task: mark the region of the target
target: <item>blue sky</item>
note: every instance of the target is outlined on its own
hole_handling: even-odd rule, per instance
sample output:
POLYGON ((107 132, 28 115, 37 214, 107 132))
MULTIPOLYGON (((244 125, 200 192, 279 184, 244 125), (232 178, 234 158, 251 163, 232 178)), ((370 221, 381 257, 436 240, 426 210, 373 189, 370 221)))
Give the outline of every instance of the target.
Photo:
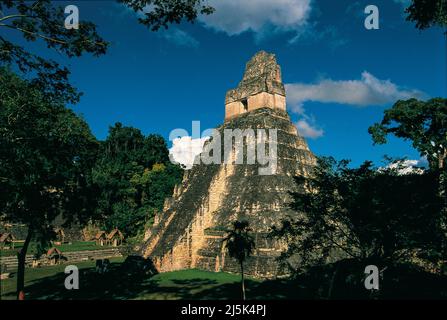
POLYGON ((193 25, 187 23, 173 26, 168 31, 152 32, 138 23, 136 14, 113 1, 71 1, 66 4, 76 4, 80 11, 81 20, 90 20, 97 24, 100 34, 111 43, 108 53, 98 59, 88 56, 67 60, 36 45, 30 47, 69 65, 72 72, 71 82, 84 93, 81 102, 73 108, 86 119, 95 135, 100 139, 106 138, 108 126, 118 121, 141 129, 145 134, 158 133, 167 138, 171 130, 181 127, 191 132, 191 121, 200 120, 202 129, 212 128, 223 122, 225 93, 241 80, 245 64, 252 55, 261 49, 275 53, 282 68, 283 82, 287 85, 288 109, 293 121, 306 136, 311 150, 318 155, 331 155, 339 159, 352 159, 354 166, 369 158, 379 164, 384 155, 419 159, 419 154, 407 143, 392 138, 386 146, 373 146, 366 128, 382 118, 383 110, 391 106, 395 100, 412 96, 427 98, 446 95, 446 42, 439 28, 419 32, 404 16, 405 0, 334 1, 328 0, 228 0, 224 1, 210 0, 217 8, 213 16, 202 18, 193 25), (364 8, 369 4, 377 5, 380 13, 380 30, 366 30, 364 26, 364 8))

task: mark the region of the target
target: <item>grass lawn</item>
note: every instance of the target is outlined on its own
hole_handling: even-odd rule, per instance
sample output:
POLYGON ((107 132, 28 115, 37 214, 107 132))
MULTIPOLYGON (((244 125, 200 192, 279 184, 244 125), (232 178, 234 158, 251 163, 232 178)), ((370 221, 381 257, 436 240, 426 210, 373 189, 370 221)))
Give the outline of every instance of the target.
MULTIPOLYGON (((223 272, 212 272, 194 269, 157 274, 148 281, 146 281, 144 285, 155 290, 144 290, 134 298, 139 300, 146 299, 157 300, 161 299, 165 300, 188 299, 216 299, 220 298, 224 299, 229 296, 236 298, 240 298, 240 276, 236 274, 232 274, 223 272)), ((248 280, 248 282, 260 282, 256 280, 248 280)))
MULTIPOLYGON (((183 299, 239 299, 241 295, 240 288, 240 276, 236 274, 210 272, 192 269, 158 274, 152 277, 146 276, 139 278, 129 278, 121 273, 119 267, 124 258, 113 258, 111 266, 111 270, 108 274, 100 275, 95 272, 95 261, 76 263, 79 269, 79 276, 80 286, 79 290, 67 290, 64 286, 65 275, 64 271, 65 265, 45 267, 34 269, 28 268, 25 275, 27 299, 139 299, 166 299, 170 300, 183 299)), ((283 298, 281 281, 263 281, 251 279, 246 279, 247 299, 276 298, 283 298)), ((16 276, 12 278, 1 281, 1 299, 15 299, 16 276)))
MULTIPOLYGON (((39 286, 39 284, 44 282, 50 278, 62 276, 64 280, 65 276, 64 272, 66 265, 58 265, 56 266, 49 266, 38 268, 26 268, 25 275, 25 288, 32 296, 32 292, 29 292, 27 288, 35 288, 39 286)), ((15 273, 12 278, 0 281, 0 287, 1 299, 15 299, 16 279, 15 273)), ((84 272, 88 272, 94 269, 95 265, 95 261, 87 261, 74 263, 79 269, 81 274, 84 272)), ((64 281, 60 283, 53 282, 53 284, 56 291, 64 287, 64 281)), ((121 257, 119 258, 113 258, 109 259, 112 264, 120 263, 125 259, 121 257)), ((45 296, 37 297, 34 298, 45 298, 45 296)))
MULTIPOLYGON (((67 290, 64 286, 66 275, 64 271, 65 265, 44 267, 35 269, 28 268, 25 273, 26 299, 72 300, 78 299, 87 300, 97 299, 106 300, 119 299, 123 300, 134 299, 139 300, 216 299, 241 299, 240 275, 235 274, 210 272, 198 270, 185 270, 158 274, 151 277, 147 275, 130 275, 121 268, 124 258, 112 258, 110 272, 102 275, 95 272, 95 261, 75 263, 79 269, 79 290, 67 290)), ((276 299, 327 299, 328 285, 327 277, 321 278, 321 267, 318 272, 310 274, 307 279, 287 280, 257 280, 248 278, 246 282, 247 300, 276 299)), ((402 273, 404 269, 398 268, 395 273, 392 269, 389 278, 398 280, 389 283, 389 291, 383 291, 383 298, 387 299, 406 298, 425 298, 447 299, 447 277, 441 277, 430 274, 409 272, 402 273)), ((368 298, 363 287, 349 287, 343 286, 346 277, 342 276, 338 281, 336 298, 357 299, 368 298)), ((1 299, 15 299, 16 278, 14 274, 12 278, 0 281, 1 293, 1 299)))
MULTIPOLYGON (((63 252, 61 253, 68 252, 77 251, 94 250, 98 250, 110 248, 114 248, 111 246, 102 246, 96 245, 95 241, 78 241, 71 244, 64 244, 55 246, 63 252)), ((18 250, 23 247, 23 242, 18 242, 20 243, 15 243, 14 249, 0 250, 0 256, 7 256, 16 255, 18 250)), ((32 254, 36 253, 36 243, 30 243, 27 254, 32 254)))

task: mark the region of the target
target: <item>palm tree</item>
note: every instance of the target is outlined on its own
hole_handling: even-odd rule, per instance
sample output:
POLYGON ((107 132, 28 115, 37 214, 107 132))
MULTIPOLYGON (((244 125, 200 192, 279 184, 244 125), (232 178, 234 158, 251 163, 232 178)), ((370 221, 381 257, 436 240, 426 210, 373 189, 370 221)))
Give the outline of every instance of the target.
POLYGON ((233 229, 227 231, 227 235, 224 240, 227 249, 230 257, 237 259, 240 265, 241 271, 241 275, 242 295, 244 301, 245 299, 244 271, 244 262, 252 253, 255 247, 255 243, 253 237, 249 234, 250 230, 248 221, 234 221, 233 224, 233 229))

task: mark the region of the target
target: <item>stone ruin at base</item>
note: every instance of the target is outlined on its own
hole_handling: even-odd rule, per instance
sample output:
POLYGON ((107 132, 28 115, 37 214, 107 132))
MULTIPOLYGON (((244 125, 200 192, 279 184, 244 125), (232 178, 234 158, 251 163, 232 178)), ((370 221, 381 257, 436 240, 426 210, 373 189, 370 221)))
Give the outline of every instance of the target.
POLYGON ((289 208, 290 198, 289 191, 298 191, 294 177, 308 175, 316 161, 305 140, 299 135, 286 110, 284 86, 281 79, 281 71, 274 55, 260 51, 247 64, 243 79, 237 88, 227 92, 225 104, 225 122, 217 129, 221 134, 226 129, 277 129, 277 156, 276 175, 258 175, 258 168, 263 166, 256 164, 195 164, 192 169, 185 171, 182 183, 176 187, 172 198, 167 199, 162 213, 157 215, 153 226, 146 233, 140 253, 145 257, 150 257, 159 272, 193 268, 214 271, 239 272, 239 266, 236 260, 229 257, 224 247, 223 239, 234 220, 248 220, 257 248, 245 264, 246 273, 254 277, 271 278, 282 275, 284 271, 276 259, 284 249, 284 245, 274 239, 267 237, 271 227, 280 223, 282 219, 297 214, 289 208))

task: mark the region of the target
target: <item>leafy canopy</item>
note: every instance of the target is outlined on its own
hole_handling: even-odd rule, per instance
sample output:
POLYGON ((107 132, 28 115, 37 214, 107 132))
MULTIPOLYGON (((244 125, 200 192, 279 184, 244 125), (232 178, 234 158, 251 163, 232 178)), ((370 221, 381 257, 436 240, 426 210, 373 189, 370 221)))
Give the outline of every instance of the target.
POLYGON ((166 30, 170 24, 174 23, 178 24, 183 20, 193 23, 199 14, 203 14, 208 15, 214 13, 214 8, 206 4, 206 1, 202 0, 117 0, 121 3, 125 4, 136 12, 144 12, 144 17, 138 18, 139 22, 148 27, 153 31, 157 31, 163 26, 166 30))
POLYGON ((91 179, 88 168, 95 160, 98 144, 85 121, 69 109, 49 98, 28 81, 23 80, 7 69, 0 67, 0 199, 1 215, 8 221, 25 224, 43 238, 51 236, 51 225, 57 215, 62 214, 69 221, 85 217, 90 215, 89 207, 92 201, 89 190, 91 179))
POLYGON ((22 76, 32 79, 31 83, 48 96, 60 102, 76 103, 81 95, 68 83, 69 70, 53 60, 44 58, 29 51, 23 46, 14 43, 7 38, 7 31, 11 30, 10 35, 14 31, 19 31, 27 42, 33 42, 39 39, 45 42, 47 47, 69 57, 78 57, 85 53, 89 53, 98 56, 105 53, 108 45, 98 34, 93 23, 80 20, 79 29, 65 29, 64 24, 65 16, 63 7, 59 6, 48 0, 39 0, 34 2, 22 0, 0 0, 0 30, 2 30, 0 37, 0 66, 9 66, 20 72, 22 76))
POLYGON ((165 198, 171 196, 174 186, 181 181, 183 170, 169 161, 169 152, 162 136, 151 134, 145 137, 137 128, 123 126, 120 122, 113 126, 109 128, 109 134, 106 140, 102 143, 100 155, 93 171, 94 180, 100 191, 98 195, 99 204, 97 210, 102 219, 106 229, 118 228, 128 236, 134 236, 143 231, 145 224, 151 223, 156 211, 162 210, 165 198))
POLYGON ((441 98, 434 98, 425 102, 416 99, 400 100, 395 103, 392 108, 385 110, 383 120, 379 123, 374 124, 368 130, 372 137, 375 144, 383 144, 387 142, 387 135, 392 134, 399 138, 411 141, 414 148, 420 152, 421 156, 427 157, 431 168, 436 169, 445 168, 445 163, 447 155, 447 99, 441 98))
MULTIPOLYGON (((74 103, 78 102, 81 95, 68 81, 70 71, 55 60, 45 58, 28 50, 23 46, 13 42, 7 36, 16 31, 20 32, 27 42, 43 41, 48 48, 68 57, 79 57, 86 53, 98 56, 105 54, 109 44, 97 33, 96 26, 93 22, 80 20, 78 29, 68 29, 64 27, 65 16, 64 9, 65 5, 58 1, 42 0, 31 1, 21 0, 0 0, 0 52, 0 66, 9 66, 20 72, 22 76, 32 79, 34 85, 47 95, 55 99, 66 99, 62 102, 74 103)), ((144 17, 138 18, 139 22, 149 27, 153 32, 162 27, 167 28, 172 23, 179 23, 183 20, 193 22, 199 14, 211 14, 215 9, 205 4, 203 0, 116 0, 139 13, 144 12, 144 17)))
POLYGON ((440 221, 440 201, 437 191, 437 185, 432 172, 421 174, 401 174, 401 167, 395 166, 379 169, 372 166, 371 162, 366 162, 358 168, 349 168, 346 160, 338 162, 331 158, 320 158, 311 178, 298 177, 296 182, 308 192, 292 193, 293 202, 291 206, 297 213, 297 217, 283 221, 281 227, 273 229, 272 235, 284 240, 289 246, 282 256, 283 261, 288 262, 291 268, 303 271, 314 265, 329 263, 342 259, 352 259, 384 266, 399 261, 415 252, 429 256, 438 254, 441 242, 440 221))
POLYGON ((413 0, 409 7, 405 10, 408 14, 407 19, 408 21, 415 22, 416 28, 423 30, 433 26, 438 26, 442 28, 447 27, 447 0, 413 0))

